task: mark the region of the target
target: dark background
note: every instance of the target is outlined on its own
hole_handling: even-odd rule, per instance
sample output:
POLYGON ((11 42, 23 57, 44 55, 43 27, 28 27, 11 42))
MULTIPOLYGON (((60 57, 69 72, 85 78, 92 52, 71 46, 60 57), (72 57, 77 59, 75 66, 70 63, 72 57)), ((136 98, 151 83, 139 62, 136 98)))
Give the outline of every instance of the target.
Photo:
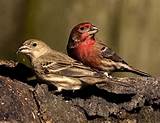
POLYGON ((156 0, 0 0, 0 58, 4 59, 3 58, 16 60, 16 51, 23 41, 30 38, 35 38, 42 39, 47 43, 53 48, 65 52, 65 49, 70 32, 73 26, 81 22, 87 21, 91 22, 99 28, 100 30, 97 36, 98 39, 106 41, 106 44, 113 49, 123 58, 131 65, 149 73, 153 75, 159 75, 160 51, 160 1, 156 0))

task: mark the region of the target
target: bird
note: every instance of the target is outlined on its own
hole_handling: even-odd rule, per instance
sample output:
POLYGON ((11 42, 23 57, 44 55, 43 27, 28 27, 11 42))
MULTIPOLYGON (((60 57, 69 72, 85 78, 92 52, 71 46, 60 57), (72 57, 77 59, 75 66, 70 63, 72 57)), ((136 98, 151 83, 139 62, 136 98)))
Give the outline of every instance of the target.
POLYGON ((67 47, 67 51, 68 55, 74 59, 79 61, 86 65, 86 66, 90 66, 91 68, 104 73, 106 76, 110 76, 113 72, 131 72, 138 75, 148 77, 152 76, 131 66, 118 55, 117 55, 115 51, 108 47, 101 41, 97 40, 96 37, 95 37, 99 30, 96 26, 89 22, 83 22, 73 27, 73 28, 71 31, 68 41, 67 47))
POLYGON ((17 52, 17 54, 22 54, 28 57, 29 60, 31 65, 30 65, 33 70, 34 71, 37 78, 49 84, 51 84, 57 87, 57 91, 60 92, 63 90, 76 90, 80 89, 80 88, 88 85, 92 85, 103 82, 107 79, 103 74, 99 73, 98 73, 89 67, 88 66, 84 66, 82 63, 75 60, 70 57, 66 54, 62 53, 50 48, 45 42, 37 39, 27 39, 19 48, 17 52))

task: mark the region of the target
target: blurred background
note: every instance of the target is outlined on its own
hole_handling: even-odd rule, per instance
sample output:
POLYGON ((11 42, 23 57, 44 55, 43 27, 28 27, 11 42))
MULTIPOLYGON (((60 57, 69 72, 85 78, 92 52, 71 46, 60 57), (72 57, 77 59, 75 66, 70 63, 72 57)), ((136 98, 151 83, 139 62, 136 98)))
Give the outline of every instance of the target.
POLYGON ((121 57, 131 65, 142 70, 152 74, 153 75, 159 75, 160 51, 160 1, 156 0, 89 0, 25 0, 0 0, 0 59, 11 59, 16 60, 16 51, 21 44, 27 39, 32 38, 36 38, 44 40, 47 43, 53 48, 63 52, 65 52, 65 49, 69 35, 71 30, 76 24, 87 21, 92 23, 97 26, 100 30, 97 35, 98 39, 105 41, 107 45, 117 52, 121 57))

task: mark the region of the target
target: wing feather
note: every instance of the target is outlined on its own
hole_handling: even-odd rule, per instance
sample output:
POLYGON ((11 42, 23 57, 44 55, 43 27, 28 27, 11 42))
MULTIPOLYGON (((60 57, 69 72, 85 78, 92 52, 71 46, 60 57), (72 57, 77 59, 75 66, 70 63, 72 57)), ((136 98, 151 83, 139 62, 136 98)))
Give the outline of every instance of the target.
POLYGON ((119 62, 127 64, 123 59, 116 54, 113 50, 108 47, 103 43, 102 42, 98 42, 97 47, 98 45, 98 47, 101 51, 100 50, 101 54, 100 55, 104 58, 109 59, 113 60, 111 61, 119 62))

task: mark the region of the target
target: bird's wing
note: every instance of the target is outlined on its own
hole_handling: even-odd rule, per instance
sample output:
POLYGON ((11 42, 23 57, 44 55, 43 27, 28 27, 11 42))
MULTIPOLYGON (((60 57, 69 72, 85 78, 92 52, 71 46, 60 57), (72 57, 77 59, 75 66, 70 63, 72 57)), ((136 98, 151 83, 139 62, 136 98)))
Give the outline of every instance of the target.
POLYGON ((59 58, 54 59, 53 57, 49 58, 46 58, 46 55, 45 58, 41 57, 42 58, 39 58, 41 65, 37 65, 37 66, 41 66, 42 71, 43 70, 41 73, 43 72, 45 74, 56 74, 64 76, 73 77, 80 77, 89 76, 93 76, 97 73, 91 69, 90 68, 90 67, 85 66, 81 63, 78 62, 74 60, 74 61, 69 60, 69 61, 59 58))
POLYGON ((120 57, 111 49, 101 42, 98 42, 97 45, 99 47, 101 54, 100 55, 104 58, 111 59, 113 61, 117 62, 121 62, 127 64, 124 60, 120 57))

